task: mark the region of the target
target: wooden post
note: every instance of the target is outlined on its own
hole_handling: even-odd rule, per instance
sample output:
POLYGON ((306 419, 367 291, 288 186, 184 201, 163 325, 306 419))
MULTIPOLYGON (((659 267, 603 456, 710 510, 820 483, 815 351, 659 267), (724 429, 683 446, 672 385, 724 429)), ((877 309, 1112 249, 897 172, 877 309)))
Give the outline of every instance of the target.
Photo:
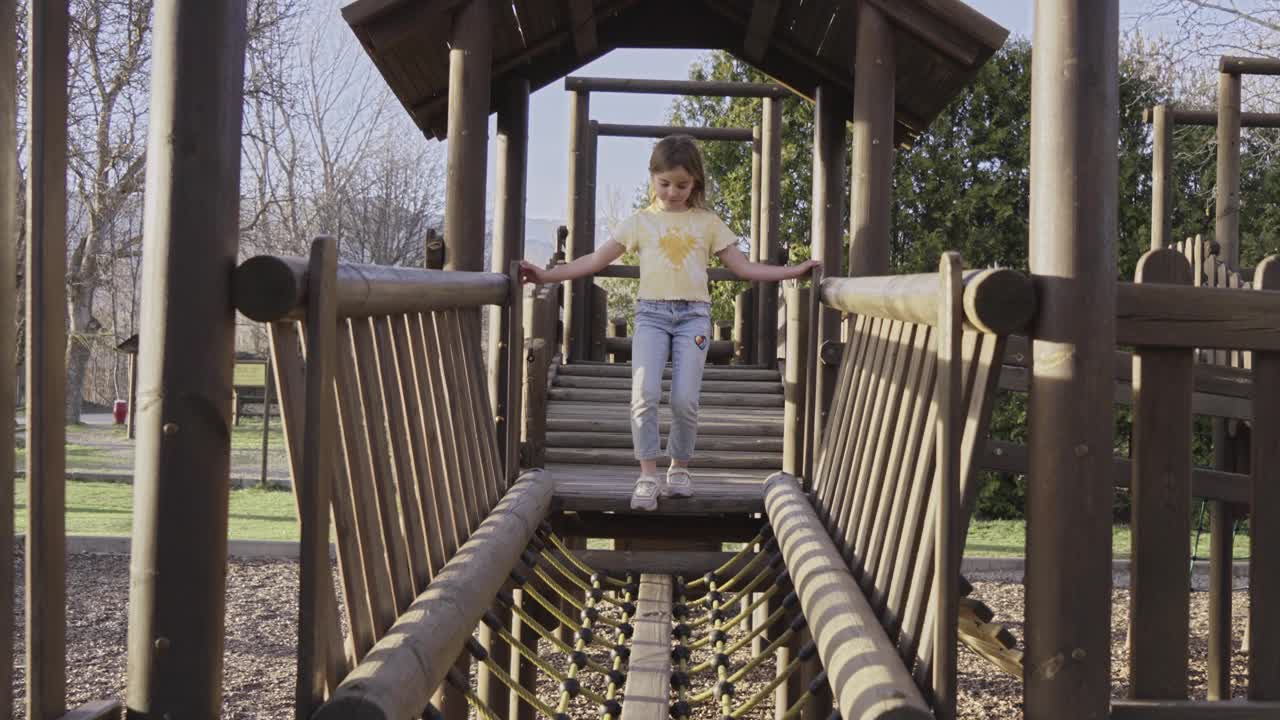
MULTIPOLYGON (((13 643, 15 610, 13 601, 15 504, 13 474, 7 472, 0 480, 0 577, 4 578, 0 588, 0 638, 6 639, 0 646, 0 714, 8 716, 13 713, 13 643)), ((16 128, 18 90, 16 32, 6 32, 0 42, 0 174, 0 188, 17 188, 16 128)), ((17 342, 15 318, 17 293, 16 216, 16 192, 6 191, 0 194, 0 261, 0 346, 14 348, 17 342)), ((15 441, 16 373, 7 360, 0 372, 0 409, 0 467, 15 468, 15 441)), ((16 28, 16 2, 0 2, 0 27, 16 28)))
MULTIPOLYGON (((761 224, 762 206, 762 177, 763 127, 756 124, 753 128, 752 164, 750 261, 759 263, 763 255, 761 224)), ((755 281, 750 284, 748 297, 751 303, 746 309, 744 319, 751 334, 751 341, 744 354, 747 362, 761 362, 757 340, 760 323, 760 303, 762 283, 755 281)))
POLYGON ((740 364, 747 364, 752 362, 755 354, 754 329, 756 292, 754 287, 749 287, 735 298, 734 336, 735 342, 735 361, 740 364))
POLYGON ((605 343, 605 337, 607 330, 608 295, 603 287, 592 284, 589 290, 590 301, 589 330, 589 344, 587 358, 593 361, 602 361, 606 360, 605 343))
POLYGON ((785 398, 784 413, 783 472, 796 476, 801 465, 801 453, 803 449, 805 396, 808 389, 804 387, 805 372, 807 364, 808 314, 811 289, 793 286, 786 289, 786 347, 784 389, 785 398))
MULTIPOLYGON (((773 264, 780 261, 780 225, 781 192, 782 100, 766 97, 763 101, 763 119, 761 161, 760 232, 760 262, 773 264)), ((759 283, 760 294, 757 299, 759 310, 759 322, 757 326, 757 361, 770 368, 777 367, 778 347, 778 283, 759 283)))
POLYGON ((129 353, 129 365, 128 369, 129 375, 127 432, 127 439, 133 440, 136 436, 136 428, 137 382, 138 378, 137 373, 137 349, 129 353))
POLYGON ((545 462, 547 387, 547 376, 551 347, 544 338, 532 337, 526 345, 525 354, 526 361, 523 388, 522 410, 523 414, 521 442, 527 450, 525 464, 532 468, 541 467, 545 462))
POLYGON ((438 232, 433 228, 427 230, 424 242, 424 247, 425 267, 428 269, 444 269, 446 257, 444 242, 440 239, 438 232))
MULTIPOLYGON (((587 189, 589 122, 589 92, 574 92, 570 97, 570 120, 569 199, 567 212, 569 223, 569 240, 566 257, 570 261, 589 253, 587 241, 587 189)), ((561 352, 566 361, 582 360, 585 356, 586 323, 588 308, 587 280, 583 278, 565 283, 563 348, 561 352)))
MULTIPOLYGON (((513 262, 517 262, 524 257, 525 238, 524 234, 527 179, 529 84, 525 78, 515 78, 510 83, 498 113, 497 127, 495 183, 496 191, 493 247, 490 267, 493 272, 509 273, 513 262)), ((508 428, 514 428, 508 401, 509 356, 513 341, 520 342, 524 333, 513 322, 519 323, 521 316, 512 317, 511 309, 519 306, 513 302, 522 299, 522 289, 518 282, 511 288, 510 301, 504 306, 489 306, 487 355, 488 389, 492 416, 496 421, 499 457, 508 458, 508 428)), ((517 467, 509 465, 505 468, 504 485, 514 479, 517 467)))
POLYGON ((487 128, 490 100, 492 23, 489 0, 471 0, 460 5, 453 19, 449 55, 448 138, 444 240, 446 251, 445 270, 483 270, 485 223, 487 128))
MULTIPOLYGON (((733 338, 733 323, 728 321, 720 321, 715 324, 715 339, 721 341, 732 342, 733 338)), ((733 359, 733 353, 721 359, 708 358, 713 364, 724 365, 730 365, 733 359)))
POLYGON ((1153 136, 1152 161, 1152 190, 1151 249, 1160 249, 1170 245, 1170 212, 1169 203, 1172 174, 1172 143, 1173 125, 1169 106, 1163 105, 1154 106, 1152 114, 1153 136))
MULTIPOLYGON (((1250 609, 1247 636, 1252 639, 1248 660, 1249 700, 1280 700, 1280 575, 1280 435, 1280 414, 1273 400, 1280 394, 1280 352, 1254 352, 1253 357, 1253 434, 1250 491, 1250 609)), ((1255 287, 1264 290, 1280 290, 1280 259, 1273 255, 1258 265, 1255 275, 1255 287)))
POLYGON ((1030 271, 1038 277, 1039 299, 1031 393, 1036 399, 1029 410, 1031 483, 1028 489, 1026 605, 1028 621, 1024 707, 1030 719, 1103 718, 1109 714, 1110 666, 1111 544, 1112 380, 1115 339, 1115 301, 1118 105, 1118 5, 1116 0, 1036 0, 1034 42, 1037 48, 1032 69, 1030 271))
POLYGON ((129 677, 126 701, 132 718, 215 717, 220 713, 224 631, 230 441, 230 403, 234 358, 235 328, 230 277, 237 257, 241 119, 246 13, 245 2, 199 3, 165 0, 156 4, 154 30, 140 323, 139 394, 146 402, 140 410, 136 451, 128 648, 129 677))
MULTIPOLYGON (((598 122, 590 121, 587 127, 586 150, 586 168, 584 204, 584 239, 585 247, 583 254, 594 252, 596 245, 596 195, 598 140, 598 122)), ((587 301, 585 322, 588 332, 583 341, 591 343, 583 349, 584 356, 594 360, 604 360, 603 345, 604 330, 607 317, 607 293, 595 284, 595 278, 590 276, 583 279, 587 290, 587 301)))
MULTIPOLYGON (((1192 353, 1190 349, 1139 347, 1134 351, 1132 376, 1134 418, 1132 480, 1132 546, 1129 662, 1131 699, 1187 699, 1189 596, 1187 585, 1191 505, 1192 353)), ((1191 285, 1190 267, 1185 257, 1171 249, 1151 249, 1138 263, 1136 281, 1191 285)))
MULTIPOLYGON (((27 529, 25 549, 27 713, 30 718, 58 717, 65 709, 65 368, 66 332, 64 324, 65 284, 68 10, 66 2, 36 3, 30 8, 29 87, 28 131, 31 156, 29 189, 27 195, 26 309, 27 433, 27 529)), ((3 411, 13 413, 12 405, 3 411)))
MULTIPOLYGON (((851 116, 850 98, 845 93, 823 84, 817 88, 814 127, 812 246, 813 257, 823 261, 823 276, 838 277, 843 275, 842 226, 848 156, 845 135, 846 118, 851 116)), ((834 392, 836 368, 817 362, 809 404, 813 406, 812 427, 808 434, 816 445, 821 440, 834 392)), ((810 349, 814 352, 826 343, 840 341, 840 320, 839 313, 819 303, 819 321, 812 330, 816 338, 810 349)))
POLYGON ((1215 221, 1215 240, 1220 246, 1220 258, 1234 269, 1239 267, 1240 160, 1241 110, 1240 75, 1222 71, 1219 76, 1218 103, 1215 221))
POLYGON ((269 448, 269 438, 272 398, 274 391, 274 375, 272 365, 272 361, 269 356, 265 366, 263 413, 262 450, 260 487, 268 488, 269 448))
POLYGON ((941 289, 938 305, 937 383, 935 395, 937 399, 936 485, 934 492, 936 498, 933 606, 933 657, 931 681, 935 716, 942 720, 956 717, 957 688, 956 671, 957 619, 959 605, 960 541, 956 514, 960 511, 961 445, 966 413, 963 401, 962 360, 961 354, 963 307, 962 263, 958 253, 946 252, 939 263, 939 284, 941 289))
MULTIPOLYGON (((626 318, 622 317, 615 317, 610 320, 608 332, 609 337, 622 338, 627 337, 628 327, 626 318)), ((619 352, 610 353, 610 361, 617 363, 625 362, 629 357, 629 353, 619 352)))
POLYGON ((894 30, 880 10, 871 3, 862 3, 858 12, 854 83, 850 223, 849 275, 885 275, 889 269, 889 237, 895 101, 895 71, 894 30))

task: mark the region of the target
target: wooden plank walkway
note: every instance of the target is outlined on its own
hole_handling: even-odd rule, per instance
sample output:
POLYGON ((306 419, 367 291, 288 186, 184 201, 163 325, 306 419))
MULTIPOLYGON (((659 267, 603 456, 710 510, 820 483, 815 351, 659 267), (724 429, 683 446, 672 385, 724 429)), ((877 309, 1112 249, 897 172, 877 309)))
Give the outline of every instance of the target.
MULTIPOLYGON (((778 371, 750 367, 708 366, 700 401, 698 449, 692 464, 696 492, 692 498, 661 500, 656 514, 686 515, 759 513, 763 511, 762 481, 782 467, 783 389, 778 371)), ((632 448, 630 413, 630 365, 623 364, 577 363, 556 368, 547 411, 547 466, 557 481, 556 504, 561 510, 630 513, 629 499, 638 471, 632 448)), ((659 410, 659 425, 664 441, 672 419, 665 395, 659 410)), ((668 461, 665 457, 658 462, 663 471, 668 461)))
POLYGON ((672 583, 670 575, 641 574, 636 612, 632 624, 635 630, 632 640, 631 654, 627 672, 621 720, 667 720, 671 673, 672 583))

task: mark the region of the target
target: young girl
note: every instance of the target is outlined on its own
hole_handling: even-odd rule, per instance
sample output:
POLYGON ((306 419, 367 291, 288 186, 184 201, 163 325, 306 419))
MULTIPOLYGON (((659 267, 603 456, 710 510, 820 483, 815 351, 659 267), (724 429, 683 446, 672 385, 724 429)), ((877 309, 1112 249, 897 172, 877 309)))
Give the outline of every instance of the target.
POLYGON ((802 277, 820 261, 811 260, 796 266, 782 267, 750 262, 738 248, 736 235, 706 205, 706 181, 701 153, 690 135, 673 135, 660 140, 653 149, 649 167, 653 204, 626 219, 614 230, 612 238, 592 253, 546 271, 527 261, 520 263, 523 282, 554 283, 595 274, 629 250, 639 252, 640 280, 632 349, 633 370, 631 420, 634 450, 641 469, 630 500, 632 509, 656 510, 659 497, 690 497, 693 491, 689 465, 694 453, 701 381, 712 334, 710 298, 706 268, 713 253, 738 279, 773 282, 802 277), (663 456, 659 440, 658 408, 662 387, 662 375, 670 354, 672 368, 670 404, 673 415, 665 453, 672 461, 664 477, 657 473, 657 460, 663 456))

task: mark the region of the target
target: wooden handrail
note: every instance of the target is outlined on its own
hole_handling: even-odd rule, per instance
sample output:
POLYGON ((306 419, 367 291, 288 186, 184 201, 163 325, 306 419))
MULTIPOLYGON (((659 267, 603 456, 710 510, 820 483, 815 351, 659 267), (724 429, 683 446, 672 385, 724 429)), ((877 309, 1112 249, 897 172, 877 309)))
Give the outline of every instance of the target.
MULTIPOLYGON (((502 273, 429 270, 404 267, 338 263, 335 289, 338 318, 400 314, 489 305, 507 306, 510 301, 511 279, 502 273)), ((305 312, 307 285, 307 260, 302 258, 278 256, 257 256, 244 261, 234 272, 232 294, 236 309, 249 318, 262 322, 302 318, 305 312)))
POLYGON ((1280 291, 1184 286, 1165 284, 1138 284, 1122 282, 1117 284, 1116 303, 1116 343, 1124 345, 1143 345, 1172 347, 1275 351, 1280 349, 1280 291))
MULTIPOLYGON (((821 284, 821 300, 828 306, 844 312, 936 326, 941 289, 938 273, 908 275, 864 277, 838 277, 824 279, 821 284)), ((993 334, 1006 335, 1026 330, 1036 312, 1036 293, 1029 278, 1021 273, 1008 269, 967 270, 963 274, 963 303, 966 322, 978 330, 993 334)))

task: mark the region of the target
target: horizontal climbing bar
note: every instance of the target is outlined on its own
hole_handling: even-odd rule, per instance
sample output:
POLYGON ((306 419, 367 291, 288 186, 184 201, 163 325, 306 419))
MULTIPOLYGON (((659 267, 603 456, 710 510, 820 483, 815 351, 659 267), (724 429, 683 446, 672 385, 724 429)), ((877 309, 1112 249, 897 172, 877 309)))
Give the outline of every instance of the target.
MULTIPOLYGON (((734 342, 729 340, 717 340, 711 341, 708 351, 708 359, 715 360, 730 358, 734 353, 734 342)), ((629 354, 632 350, 633 337, 606 337, 604 341, 604 348, 606 353, 622 353, 629 354)))
POLYGON ((802 606, 823 664, 833 681, 834 701, 843 718, 934 718, 904 663, 825 530, 809 500, 793 477, 779 472, 765 482, 765 507, 802 606))
MULTIPOLYGON (((489 305, 507 305, 511 283, 508 275, 496 273, 432 270, 403 267, 338 263, 336 279, 337 311, 338 317, 355 317, 400 314, 489 305)), ((256 256, 245 261, 236 268, 233 279, 233 300, 237 309, 247 317, 262 322, 302 318, 305 310, 308 277, 307 259, 279 256, 256 256)))
POLYGON ((1219 69, 1221 73, 1236 74, 1263 75, 1280 75, 1280 60, 1272 58, 1223 56, 1220 60, 1219 69))
POLYGON ((749 97, 764 97, 785 98, 793 93, 783 85, 774 83, 750 83, 722 81, 671 80, 608 78, 572 76, 565 78, 565 90, 570 91, 685 95, 694 96, 749 97))
MULTIPOLYGON (((1216 110, 1202 110, 1180 109, 1176 108, 1170 111, 1171 119, 1174 125, 1199 126, 1216 126, 1218 122, 1218 114, 1216 110)), ((1240 125, 1244 128, 1280 128, 1280 113, 1241 112, 1240 117, 1240 125)), ((1143 122, 1149 125, 1152 121, 1152 114, 1150 109, 1145 109, 1143 116, 1143 122)))
MULTIPOLYGON (((629 279, 639 279, 640 275, 639 265, 632 265, 613 264, 607 266, 599 272, 595 273, 595 277, 603 277, 629 279)), ((709 281, 736 281, 741 279, 726 268, 709 268, 707 272, 709 281)))
POLYGON ((593 123, 598 137, 664 138, 671 135, 684 134, 700 140, 723 141, 753 141, 753 132, 752 128, 730 128, 687 126, 644 125, 593 123))
MULTIPOLYGON (((935 273, 909 275, 865 277, 837 277, 824 279, 821 284, 821 299, 824 304, 844 312, 936 326, 938 319, 938 305, 942 297, 939 275, 935 273)), ((1030 279, 1021 273, 1007 269, 966 270, 963 275, 964 288, 963 303, 965 319, 970 325, 984 332, 1004 335, 1026 330, 1036 311, 1036 295, 1030 279)))
POLYGON ((506 581, 509 574, 550 508, 554 481, 550 475, 537 469, 524 474, 423 592, 337 688, 331 700, 314 715, 319 720, 356 717, 373 719, 419 717, 459 656, 484 613, 506 581))
POLYGON ((1122 282, 1117 284, 1116 301, 1116 343, 1122 345, 1273 351, 1280 351, 1280 293, 1275 291, 1187 286, 1151 283, 1141 284, 1122 282))

